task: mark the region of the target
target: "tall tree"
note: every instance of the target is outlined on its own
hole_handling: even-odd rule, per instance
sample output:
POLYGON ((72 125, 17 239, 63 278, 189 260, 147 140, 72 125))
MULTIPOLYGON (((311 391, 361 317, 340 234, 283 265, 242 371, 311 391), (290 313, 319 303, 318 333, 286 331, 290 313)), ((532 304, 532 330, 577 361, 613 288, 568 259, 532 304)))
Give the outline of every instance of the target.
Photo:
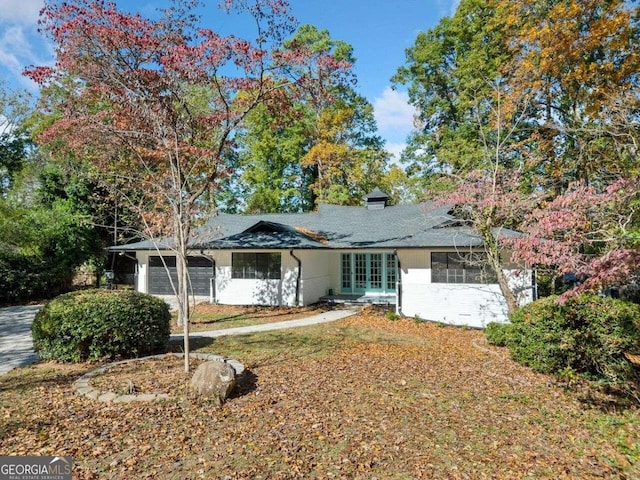
MULTIPOLYGON (((640 93, 638 89, 640 46, 638 6, 622 0, 607 1, 463 0, 452 19, 445 19, 435 28, 417 38, 416 45, 407 52, 409 65, 400 69, 395 80, 410 84, 410 100, 418 108, 425 127, 414 136, 411 152, 422 153, 427 175, 444 173, 449 181, 440 183, 455 193, 446 194, 445 199, 455 202, 481 233, 505 225, 524 229, 530 235, 512 244, 518 260, 551 266, 561 272, 572 271, 590 279, 582 287, 596 288, 620 280, 624 272, 631 280, 638 255, 638 200, 633 193, 638 184, 638 157, 640 93), (586 202, 582 209, 575 203, 581 194, 586 202), (617 274, 605 275, 605 268, 617 274), (487 155, 487 145, 495 154, 487 155)), ((490 257, 495 246, 491 236, 482 234, 490 257)))
POLYGON ((376 129, 372 106, 361 96, 357 94, 351 89, 343 89, 334 93, 332 102, 316 110, 310 134, 310 147, 302 159, 302 165, 310 169, 312 173, 310 188, 314 195, 316 203, 329 203, 347 205, 355 205, 360 204, 365 195, 377 187, 382 187, 387 170, 388 154, 384 151, 383 142, 375 133, 376 129))
MULTIPOLYGON (((316 89, 292 102, 292 96, 283 94, 249 115, 245 131, 238 137, 241 174, 240 179, 246 199, 245 210, 252 212, 311 211, 319 202, 345 204, 359 202, 365 194, 375 187, 384 185, 388 158, 383 149, 383 142, 378 135, 372 106, 348 84, 338 83, 317 71, 310 74, 320 80, 323 95, 319 95, 316 89)), ((285 49, 305 48, 315 56, 331 55, 336 59, 353 64, 355 60, 351 46, 345 42, 331 38, 329 32, 310 25, 303 25, 285 45, 285 49)))
POLYGON ((28 93, 19 91, 10 91, 0 83, 0 196, 6 195, 12 187, 16 176, 24 166, 31 147, 31 138, 24 123, 31 110, 29 97, 28 93))
POLYGON ((246 14, 257 28, 255 39, 224 36, 199 26, 193 12, 200 2, 196 0, 176 0, 171 8, 164 10, 159 21, 119 11, 115 5, 101 0, 74 0, 65 2, 51 1, 46 3, 41 20, 43 30, 55 44, 57 58, 55 66, 32 68, 27 73, 35 80, 44 84, 71 85, 67 99, 55 107, 61 115, 40 137, 43 142, 56 140, 55 145, 99 166, 112 187, 120 191, 139 192, 131 206, 138 211, 148 237, 158 240, 164 234, 172 238, 159 248, 172 248, 176 255, 178 282, 176 290, 179 318, 184 328, 185 350, 185 369, 188 370, 189 303, 187 257, 193 225, 206 213, 206 205, 201 201, 207 193, 215 192, 225 168, 225 156, 233 146, 234 134, 238 131, 249 112, 265 102, 279 89, 296 85, 312 90, 318 77, 340 77, 351 65, 324 53, 317 55, 303 45, 283 50, 283 42, 293 31, 294 25, 285 0, 226 1, 223 5, 227 13, 246 14), (309 64, 315 60, 314 78, 301 66, 309 64))
POLYGON ((238 178, 235 182, 244 190, 242 211, 250 213, 265 213, 310 211, 313 207, 308 194, 307 173, 301 164, 300 159, 308 147, 308 138, 306 134, 310 120, 308 113, 303 104, 282 106, 277 102, 254 110, 247 118, 246 126, 238 139, 239 148, 238 155, 238 178))
POLYGON ((603 188, 608 184, 638 171, 637 160, 638 116, 640 109, 639 83, 640 77, 640 38, 638 5, 622 0, 518 1, 501 1, 499 10, 506 19, 506 32, 512 57, 504 72, 510 86, 510 98, 517 102, 526 96, 531 106, 531 145, 538 150, 538 171, 543 173, 542 186, 561 194, 571 182, 584 181, 603 188))
POLYGON ((576 291, 632 283, 638 279, 640 251, 638 190, 640 186, 640 168, 638 161, 640 98, 640 13, 637 4, 623 0, 545 1, 520 0, 515 2, 502 1, 500 7, 509 25, 507 36, 513 56, 504 71, 509 83, 511 101, 516 102, 525 97, 531 102, 528 147, 533 154, 529 160, 535 174, 532 179, 537 187, 547 192, 549 200, 530 215, 522 226, 529 235, 515 243, 515 255, 519 260, 551 267, 561 274, 571 273, 582 281, 576 291))
POLYGON ((500 27, 501 19, 497 13, 495 0, 462 0, 453 16, 444 18, 433 28, 418 34, 414 45, 406 51, 407 64, 399 68, 392 81, 409 86, 409 101, 418 111, 419 128, 409 139, 409 147, 403 155, 403 161, 408 162, 408 173, 428 178, 443 171, 461 172, 471 170, 486 161, 480 134, 489 134, 490 128, 487 124, 489 113, 484 102, 477 102, 481 98, 490 98, 501 68, 508 62, 510 54, 506 46, 504 34, 500 27))

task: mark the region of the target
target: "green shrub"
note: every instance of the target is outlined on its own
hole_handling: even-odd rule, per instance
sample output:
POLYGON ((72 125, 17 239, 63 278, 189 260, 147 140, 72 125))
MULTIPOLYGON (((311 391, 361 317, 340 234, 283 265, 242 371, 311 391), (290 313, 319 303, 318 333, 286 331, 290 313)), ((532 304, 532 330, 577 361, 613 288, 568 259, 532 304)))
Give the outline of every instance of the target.
POLYGON ((522 307, 511 316, 511 324, 503 328, 501 333, 491 332, 509 348, 514 359, 541 373, 559 374, 569 370, 595 378, 613 381, 629 381, 639 373, 623 354, 640 352, 640 306, 620 300, 585 294, 568 298, 565 304, 559 304, 556 297, 548 297, 522 307))
POLYGON ((386 318, 391 321, 399 320, 400 316, 394 312, 387 312, 386 314, 386 318))
POLYGON ((503 347, 507 345, 507 338, 511 325, 494 322, 490 322, 486 327, 484 332, 488 342, 493 345, 499 346, 503 347))
POLYGON ((130 291, 86 290, 61 295, 50 302, 36 315, 32 328, 35 349, 42 358, 70 362, 118 357, 130 358, 165 351, 168 345, 170 330, 170 317, 168 305, 163 301, 153 296, 130 291))
POLYGON ((8 251, 0 251, 0 304, 20 302, 25 300, 51 298, 69 289, 72 282, 73 270, 64 269, 55 263, 55 259, 46 258, 8 251))

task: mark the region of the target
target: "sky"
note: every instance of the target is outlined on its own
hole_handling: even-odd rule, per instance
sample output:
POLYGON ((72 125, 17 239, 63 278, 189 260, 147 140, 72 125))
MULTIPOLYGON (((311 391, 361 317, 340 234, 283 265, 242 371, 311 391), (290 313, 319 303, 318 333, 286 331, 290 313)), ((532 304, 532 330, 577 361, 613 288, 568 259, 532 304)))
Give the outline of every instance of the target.
MULTIPOLYGON (((321 29, 327 29, 333 39, 345 41, 353 46, 356 59, 355 70, 358 80, 356 90, 373 104, 380 135, 385 139, 387 150, 397 155, 404 147, 405 141, 413 126, 413 109, 407 102, 406 88, 399 86, 394 90, 390 79, 406 61, 405 50, 413 45, 418 33, 436 25, 442 17, 453 15, 460 0, 289 0, 293 14, 301 24, 311 24, 321 29)), ((52 47, 37 32, 38 14, 45 0, 0 0, 0 80, 4 87, 26 89, 37 95, 37 86, 21 74, 26 66, 51 64, 54 60, 52 47)), ((152 15, 162 0, 115 0, 116 4, 129 11, 139 11, 143 16, 152 15)), ((205 0, 211 3, 212 13, 202 15, 205 26, 216 29, 207 22, 219 17, 216 0, 205 0)))

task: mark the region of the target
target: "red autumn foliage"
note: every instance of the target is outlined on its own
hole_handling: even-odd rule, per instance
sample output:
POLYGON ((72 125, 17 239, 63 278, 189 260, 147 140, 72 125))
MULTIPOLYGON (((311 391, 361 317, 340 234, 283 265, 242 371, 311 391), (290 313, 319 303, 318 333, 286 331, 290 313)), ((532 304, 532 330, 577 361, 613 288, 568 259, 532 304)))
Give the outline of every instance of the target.
POLYGON ((229 14, 244 14, 255 27, 255 38, 241 38, 235 35, 222 35, 198 25, 195 10, 205 3, 197 0, 175 1, 157 21, 119 10, 116 4, 102 0, 76 0, 61 2, 51 0, 42 9, 40 27, 55 45, 56 61, 54 67, 32 67, 25 73, 43 86, 43 108, 54 113, 51 125, 42 132, 38 140, 55 151, 76 156, 94 164, 108 182, 140 217, 143 237, 154 239, 169 235, 177 257, 178 279, 177 294, 181 321, 186 325, 189 314, 186 271, 187 248, 194 220, 207 216, 215 205, 216 189, 227 171, 226 158, 232 153, 235 136, 249 112, 284 90, 293 97, 311 90, 318 96, 327 92, 325 84, 341 82, 348 76, 350 65, 330 58, 328 54, 317 55, 304 45, 285 44, 296 27, 285 0, 226 1, 223 6, 229 14), (201 201, 209 194, 209 201, 201 201))

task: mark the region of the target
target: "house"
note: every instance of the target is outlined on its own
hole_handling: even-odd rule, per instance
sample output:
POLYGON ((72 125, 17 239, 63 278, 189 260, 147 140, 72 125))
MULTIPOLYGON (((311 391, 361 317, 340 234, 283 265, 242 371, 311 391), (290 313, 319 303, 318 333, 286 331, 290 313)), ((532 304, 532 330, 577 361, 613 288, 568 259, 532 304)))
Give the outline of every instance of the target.
MULTIPOLYGON (((504 298, 494 278, 482 264, 482 239, 467 225, 451 215, 448 207, 430 203, 390 206, 386 195, 377 189, 367 195, 363 207, 323 205, 314 213, 245 215, 220 214, 198 229, 190 244, 192 254, 188 259, 192 293, 200 299, 222 304, 243 305, 255 304, 284 306, 306 305, 325 300, 392 304, 399 314, 451 324, 481 327, 492 321, 507 322, 507 310, 504 298)), ((137 263, 136 287, 139 291, 159 295, 173 295, 172 284, 176 284, 175 255, 169 250, 150 240, 111 248, 115 252, 135 252, 137 263)), ((532 300, 532 275, 516 265, 505 265, 505 269, 524 303, 532 300)), ((502 231, 501 235, 518 235, 511 231, 502 231)))

